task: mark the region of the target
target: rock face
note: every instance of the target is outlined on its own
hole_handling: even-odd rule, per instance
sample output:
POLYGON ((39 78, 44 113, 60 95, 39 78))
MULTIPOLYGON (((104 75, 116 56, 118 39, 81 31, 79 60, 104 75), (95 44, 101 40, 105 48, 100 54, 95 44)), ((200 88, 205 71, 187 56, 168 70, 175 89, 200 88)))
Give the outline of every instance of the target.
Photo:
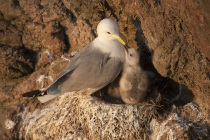
MULTIPOLYGON (((200 103, 202 109, 207 111, 210 107, 208 103, 210 99, 209 93, 210 80, 209 73, 210 69, 209 62, 210 58, 210 54, 208 50, 210 49, 210 28, 209 11, 206 10, 206 5, 210 6, 210 2, 200 1, 194 1, 180 2, 173 0, 171 1, 165 0, 163 1, 133 1, 130 5, 125 11, 132 13, 137 10, 136 14, 139 18, 141 22, 141 26, 149 47, 153 52, 153 56, 152 61, 155 67, 160 74, 165 77, 166 76, 171 78, 180 83, 184 84, 192 90, 196 96, 195 95, 195 100, 200 103)), ((209 112, 206 117, 209 117, 209 112)))
POLYGON ((1 44, 0 46, 1 56, 0 60, 2 65, 1 70, 0 78, 3 79, 12 79, 21 77, 31 73, 33 71, 34 67, 34 61, 33 57, 31 57, 30 52, 22 47, 13 47, 1 44))
MULTIPOLYGON (((36 114, 43 111, 35 108, 40 106, 37 102, 21 98, 22 93, 32 90, 45 87, 52 82, 69 61, 70 56, 82 48, 96 36, 96 27, 99 21, 106 17, 111 17, 119 23, 120 30, 126 37, 130 46, 137 48, 138 46, 141 51, 141 64, 143 68, 163 77, 169 78, 173 81, 171 86, 173 90, 178 90, 177 82, 183 85, 184 89, 181 90, 181 98, 176 105, 183 106, 179 109, 185 113, 189 112, 184 109, 187 102, 194 100, 203 115, 203 119, 208 122, 202 130, 206 131, 210 122, 210 107, 209 103, 210 99, 210 29, 210 3, 206 0, 191 0, 187 1, 167 0, 136 0, 128 1, 114 0, 84 1, 62 0, 57 1, 53 0, 49 1, 45 0, 10 0, 8 1, 0 0, 0 61, 1 66, 0 71, 0 113, 0 134, 5 140, 17 136, 19 131, 25 139, 36 138, 51 138, 57 131, 52 128, 48 128, 52 133, 40 135, 44 128, 36 118, 30 122, 30 114, 36 114), (22 116, 17 117, 25 119, 22 124, 17 120, 11 134, 5 129, 5 120, 10 116, 14 118, 23 111, 22 116), (29 110, 24 110, 23 104, 27 104, 31 101, 29 110), (31 124, 28 128, 34 134, 25 131, 25 124, 31 124), (36 129, 40 126, 40 130, 36 129)), ((115 107, 123 116, 122 112, 130 111, 139 112, 141 107, 120 105, 113 106, 106 103, 101 104, 94 98, 87 98, 87 101, 76 96, 64 96, 71 100, 76 99, 71 105, 78 103, 74 108, 70 108, 65 100, 62 100, 61 107, 68 107, 79 113, 79 109, 84 109, 84 116, 92 115, 100 121, 98 114, 90 114, 87 109, 78 104, 86 101, 86 105, 90 105, 90 110, 100 106, 105 111, 112 111, 115 107)), ((133 136, 144 138, 138 134, 133 134, 134 129, 142 129, 136 126, 132 128, 128 125, 120 124, 116 120, 114 123, 117 129, 110 127, 108 132, 113 132, 112 138, 115 138, 114 134, 128 131, 133 136)), ((158 122, 153 117, 151 136, 146 138, 154 139, 161 138, 154 133, 162 129, 154 124, 165 125, 171 125, 167 118, 158 122)), ((85 127, 80 130, 81 127, 72 127, 73 133, 83 137, 85 133, 95 134, 95 130, 85 127), (82 130, 84 133, 80 134, 82 130)), ((167 116, 173 120, 183 117, 178 114, 178 117, 169 113, 167 116)), ((195 131, 191 127, 183 127, 183 130, 190 131, 195 131)), ((63 120, 71 124, 71 120, 67 117, 63 120)), ((166 131, 161 137, 169 135, 170 131, 166 131)), ((54 128, 64 131, 64 128, 57 126, 54 128)), ((90 117, 84 124, 90 123, 92 121, 90 117)), ((61 114, 66 112, 64 109, 60 108, 61 114)), ((102 127, 99 126, 100 133, 102 138, 102 127)), ((202 138, 206 137, 205 133, 200 133, 202 138)), ((55 101, 52 106, 61 103, 55 101)), ((44 110, 50 109, 50 103, 44 110)), ((54 120, 48 121, 53 126, 54 120)), ((48 119, 43 116, 40 116, 43 120, 48 119)), ((191 120, 197 120, 195 115, 191 120)), ((204 125, 204 123, 199 123, 199 127, 204 125)), ((124 119, 119 115, 117 119, 124 119)), ((191 123, 184 122, 187 126, 191 123)), ((172 106, 166 106, 168 110, 172 106)), ((122 133, 122 139, 126 137, 122 133)), ((186 135, 189 139, 191 135, 186 135)), ((96 139, 101 137, 97 135, 96 139)), ((175 126, 179 126, 178 122, 175 126)), ((60 138, 64 135, 60 134, 60 138)), ((196 129, 196 132, 201 131, 196 129)))

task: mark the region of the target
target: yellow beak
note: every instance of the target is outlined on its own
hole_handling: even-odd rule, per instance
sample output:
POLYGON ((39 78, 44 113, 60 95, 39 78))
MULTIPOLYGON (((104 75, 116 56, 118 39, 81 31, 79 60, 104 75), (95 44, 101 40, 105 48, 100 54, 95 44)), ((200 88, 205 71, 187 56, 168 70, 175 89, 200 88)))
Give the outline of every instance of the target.
POLYGON ((123 39, 122 38, 118 37, 115 39, 123 45, 127 44, 123 41, 123 39))

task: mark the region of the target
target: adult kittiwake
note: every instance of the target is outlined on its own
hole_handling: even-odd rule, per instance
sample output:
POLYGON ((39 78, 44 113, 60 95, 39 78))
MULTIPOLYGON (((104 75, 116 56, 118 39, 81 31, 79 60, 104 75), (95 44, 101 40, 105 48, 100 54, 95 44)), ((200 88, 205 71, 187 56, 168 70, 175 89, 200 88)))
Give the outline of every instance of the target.
POLYGON ((54 98, 63 93, 77 91, 75 92, 86 91, 91 94, 99 90, 107 85, 112 82, 118 76, 122 69, 125 58, 125 48, 126 44, 120 36, 119 28, 117 23, 111 19, 106 18, 99 23, 97 27, 97 33, 98 37, 97 37, 91 42, 87 45, 79 52, 75 55, 67 66, 53 83, 46 88, 41 90, 36 90, 25 93, 21 96, 26 97, 32 97, 40 95, 44 95, 37 98, 41 101, 40 102, 44 103, 54 98))

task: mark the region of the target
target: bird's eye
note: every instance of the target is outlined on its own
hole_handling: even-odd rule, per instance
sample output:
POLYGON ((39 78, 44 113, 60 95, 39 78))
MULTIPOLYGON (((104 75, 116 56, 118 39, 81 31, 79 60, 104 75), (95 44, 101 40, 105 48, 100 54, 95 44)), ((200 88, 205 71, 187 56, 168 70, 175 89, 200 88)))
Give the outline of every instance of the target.
POLYGON ((108 32, 106 33, 110 34, 112 33, 108 32))
POLYGON ((130 58, 131 57, 134 55, 130 54, 130 58))

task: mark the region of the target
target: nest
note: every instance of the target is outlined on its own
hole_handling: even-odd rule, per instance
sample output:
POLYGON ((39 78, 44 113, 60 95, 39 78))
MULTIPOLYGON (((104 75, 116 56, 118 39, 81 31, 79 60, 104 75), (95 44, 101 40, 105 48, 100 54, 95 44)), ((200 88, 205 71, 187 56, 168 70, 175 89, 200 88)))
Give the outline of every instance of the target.
MULTIPOLYGON (((165 81, 157 83, 151 89, 145 101, 136 105, 129 105, 125 104, 119 99, 115 99, 109 96, 103 91, 98 92, 93 96, 87 96, 82 93, 65 93, 64 95, 60 96, 53 101, 40 107, 33 109, 26 107, 23 112, 18 114, 19 122, 17 123, 19 127, 14 126, 15 131, 12 132, 19 132, 17 137, 20 139, 94 139, 148 139, 160 137, 167 135, 171 137, 179 135, 179 132, 187 132, 188 138, 192 137, 191 132, 192 127, 183 127, 182 124, 186 124, 183 126, 188 126, 192 125, 180 115, 176 115, 179 117, 169 117, 178 112, 173 112, 173 105, 178 92, 177 91, 178 86, 173 86, 175 84, 165 81), (158 133, 165 128, 168 130, 163 133, 158 133), (182 119, 184 123, 176 122, 182 119), (170 130, 173 130, 173 136, 171 136, 170 130)), ((206 127, 204 132, 203 128, 195 129, 198 135, 201 137, 206 137, 206 127)), ((196 122, 195 128, 198 124, 196 122)), ((18 133, 14 133, 14 135, 18 133)))

